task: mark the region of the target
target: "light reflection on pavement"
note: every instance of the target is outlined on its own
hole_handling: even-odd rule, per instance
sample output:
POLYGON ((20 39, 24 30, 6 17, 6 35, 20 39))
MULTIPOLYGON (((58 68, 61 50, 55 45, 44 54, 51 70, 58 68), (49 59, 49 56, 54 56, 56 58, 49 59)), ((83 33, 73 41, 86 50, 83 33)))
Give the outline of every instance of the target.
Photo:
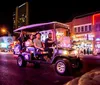
POLYGON ((57 74, 55 72, 53 68, 55 66, 41 64, 41 67, 37 69, 35 69, 33 64, 28 64, 26 68, 22 68, 18 67, 16 62, 16 58, 14 58, 12 54, 8 54, 4 52, 0 53, 0 85, 42 85, 40 84, 45 85, 62 85, 72 79, 74 78, 71 76, 60 76, 57 74))

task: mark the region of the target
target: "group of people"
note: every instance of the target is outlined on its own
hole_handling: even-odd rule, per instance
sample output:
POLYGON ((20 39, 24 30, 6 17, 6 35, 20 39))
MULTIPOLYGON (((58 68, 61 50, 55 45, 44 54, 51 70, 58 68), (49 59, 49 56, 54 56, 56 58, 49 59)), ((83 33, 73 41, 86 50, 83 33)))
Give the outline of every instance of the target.
POLYGON ((84 55, 88 54, 88 55, 93 53, 92 50, 92 48, 86 47, 82 48, 76 48, 76 50, 77 50, 79 54, 84 54, 84 55))
MULTIPOLYGON (((52 47, 52 46, 54 42, 52 39, 52 33, 50 33, 49 32, 48 37, 45 41, 45 43, 42 43, 41 38, 41 34, 39 32, 34 35, 30 34, 28 37, 27 33, 22 31, 18 39, 20 43, 21 49, 24 47, 28 47, 30 51, 31 50, 36 50, 34 51, 35 53, 37 49, 39 51, 48 51, 49 55, 48 53, 48 57, 51 57, 52 52, 51 54, 52 50, 50 47, 52 47)), ((35 54, 34 56, 36 56, 35 54)))

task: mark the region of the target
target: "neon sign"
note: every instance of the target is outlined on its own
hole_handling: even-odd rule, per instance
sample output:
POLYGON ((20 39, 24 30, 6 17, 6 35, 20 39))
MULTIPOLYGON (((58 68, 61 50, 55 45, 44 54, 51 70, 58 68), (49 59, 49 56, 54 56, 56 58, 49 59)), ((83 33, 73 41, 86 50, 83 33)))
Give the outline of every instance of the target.
POLYGON ((96 41, 100 41, 100 38, 96 38, 96 41))
POLYGON ((94 14, 92 18, 92 23, 94 26, 95 22, 95 18, 99 16, 100 16, 100 13, 96 14, 94 14))
POLYGON ((63 36, 65 34, 62 32, 57 32, 56 35, 59 36, 63 36))

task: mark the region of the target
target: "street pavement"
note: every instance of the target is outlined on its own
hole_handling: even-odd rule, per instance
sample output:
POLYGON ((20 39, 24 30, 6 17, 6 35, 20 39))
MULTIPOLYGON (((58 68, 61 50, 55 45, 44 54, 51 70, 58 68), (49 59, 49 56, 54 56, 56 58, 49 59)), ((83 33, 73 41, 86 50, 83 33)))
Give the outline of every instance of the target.
POLYGON ((82 72, 84 73, 89 71, 95 68, 96 68, 100 67, 100 55, 95 56, 93 55, 85 55, 79 58, 81 59, 83 63, 83 67, 82 72))
POLYGON ((46 65, 42 64, 41 67, 36 69, 33 64, 28 64, 26 68, 21 68, 17 66, 16 61, 16 57, 15 57, 10 53, 0 53, 0 85, 62 85, 69 81, 70 80, 74 78, 71 76, 61 76, 55 73, 54 69, 52 68, 55 66, 51 65, 46 65))
MULTIPOLYGON (((61 76, 57 74, 56 73, 54 70, 54 65, 41 64, 41 67, 36 69, 33 64, 28 64, 26 68, 21 68, 17 66, 16 61, 17 56, 12 56, 14 55, 10 52, 9 54, 9 52, 7 53, 1 52, 0 55, 0 85, 63 85, 77 76, 79 75, 67 76, 61 76)), ((80 57, 83 63, 83 69, 81 71, 83 75, 84 73, 89 71, 95 68, 100 67, 100 55, 96 56, 90 55, 87 55, 80 57)))

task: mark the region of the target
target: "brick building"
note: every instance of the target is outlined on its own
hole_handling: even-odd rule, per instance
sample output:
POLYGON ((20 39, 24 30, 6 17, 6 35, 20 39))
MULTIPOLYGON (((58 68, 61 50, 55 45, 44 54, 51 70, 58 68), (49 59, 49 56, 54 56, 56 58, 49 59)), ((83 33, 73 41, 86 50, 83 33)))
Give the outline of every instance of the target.
POLYGON ((97 50, 99 51, 100 49, 100 13, 96 12, 98 13, 94 12, 96 13, 85 14, 85 15, 75 17, 71 22, 67 22, 66 24, 70 26, 69 27, 71 31, 71 37, 74 42, 75 46, 75 48, 82 49, 87 49, 91 50, 91 52, 96 49, 97 50))

